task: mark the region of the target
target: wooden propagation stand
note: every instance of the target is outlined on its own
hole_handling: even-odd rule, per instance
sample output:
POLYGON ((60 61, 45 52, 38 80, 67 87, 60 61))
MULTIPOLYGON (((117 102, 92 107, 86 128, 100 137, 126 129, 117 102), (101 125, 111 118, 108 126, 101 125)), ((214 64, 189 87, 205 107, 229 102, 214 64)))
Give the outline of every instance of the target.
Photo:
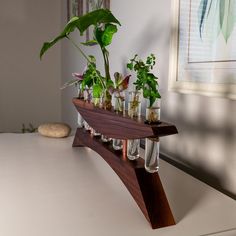
MULTIPOLYGON (((90 133, 82 128, 78 128, 74 138, 73 147, 78 147, 85 146, 90 148, 99 154, 104 159, 120 178, 151 225, 153 229, 174 225, 175 221, 173 216, 167 199, 158 173, 149 174, 144 167, 144 160, 140 158, 134 161, 130 161, 122 151, 115 151, 110 143, 103 143, 100 138, 92 137, 90 133)), ((178 133, 178 132, 175 126, 169 123, 161 122, 157 125, 147 125, 142 118, 138 120, 131 119, 126 115, 117 114, 113 111, 106 110, 95 107, 91 104, 80 99, 73 99, 73 103, 78 111, 87 123, 98 132, 111 138, 126 140, 130 139, 157 138, 178 133)))

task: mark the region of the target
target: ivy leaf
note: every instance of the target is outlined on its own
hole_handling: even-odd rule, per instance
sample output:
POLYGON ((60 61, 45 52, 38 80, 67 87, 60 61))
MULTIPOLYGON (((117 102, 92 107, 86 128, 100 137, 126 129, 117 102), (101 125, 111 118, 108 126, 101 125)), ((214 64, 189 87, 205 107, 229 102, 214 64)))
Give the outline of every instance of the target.
POLYGON ((150 102, 149 107, 152 107, 156 99, 155 96, 150 96, 149 99, 149 104, 150 102))
POLYGON ((138 90, 143 90, 143 97, 148 99, 149 101, 149 105, 152 106, 156 100, 156 99, 161 97, 158 91, 158 84, 157 80, 158 78, 152 73, 150 71, 153 67, 155 64, 155 59, 156 59, 154 54, 149 55, 145 61, 145 63, 142 59, 137 59, 137 55, 132 59, 130 59, 130 63, 127 64, 127 68, 135 69, 133 70, 136 71, 137 79, 133 84, 135 85, 135 89, 138 90))
POLYGON ((132 63, 127 63, 127 68, 131 70, 132 72, 133 68, 133 63, 131 62, 132 63))
POLYGON ((150 90, 146 88, 144 88, 143 91, 143 97, 145 98, 149 98, 150 96, 150 90))
POLYGON ((160 100, 161 96, 160 94, 157 90, 156 94, 156 98, 159 98, 160 100))

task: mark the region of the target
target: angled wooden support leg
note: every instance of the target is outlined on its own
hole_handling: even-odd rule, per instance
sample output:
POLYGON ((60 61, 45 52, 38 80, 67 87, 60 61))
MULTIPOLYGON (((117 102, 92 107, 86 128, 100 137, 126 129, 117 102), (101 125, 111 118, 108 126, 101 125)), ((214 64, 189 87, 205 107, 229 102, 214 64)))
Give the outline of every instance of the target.
POLYGON ((153 229, 164 227, 168 226, 175 225, 175 221, 168 202, 166 195, 164 190, 159 176, 157 172, 152 174, 146 172, 144 168, 139 168, 137 169, 136 170, 136 174, 138 181, 140 190, 142 194, 148 214, 148 217, 146 217, 149 221, 150 222, 153 229))
POLYGON ((87 132, 82 129, 77 129, 76 135, 75 137, 73 147, 82 146, 86 146, 92 149, 100 155, 110 166, 116 173, 120 178, 134 199, 146 218, 150 223, 153 229, 174 225, 175 223, 169 204, 167 199, 160 179, 158 173, 151 174, 146 172, 144 166, 144 161, 140 158, 135 161, 130 161, 122 156, 122 152, 118 151, 114 151, 109 144, 102 143, 100 139, 93 137, 87 132))
POLYGON ((77 128, 75 136, 73 142, 72 147, 84 147, 83 143, 81 142, 79 136, 78 138, 77 132, 79 132, 79 128, 77 128))

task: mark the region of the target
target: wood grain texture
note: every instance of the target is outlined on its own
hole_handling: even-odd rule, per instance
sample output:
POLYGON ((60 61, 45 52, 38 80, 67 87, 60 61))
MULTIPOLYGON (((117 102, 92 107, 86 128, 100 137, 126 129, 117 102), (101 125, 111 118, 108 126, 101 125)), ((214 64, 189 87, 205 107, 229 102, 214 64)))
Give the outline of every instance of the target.
MULTIPOLYGON (((153 229, 174 225, 175 223, 174 219, 161 182, 158 173, 151 174, 147 172, 144 167, 144 161, 140 158, 134 161, 129 161, 126 156, 126 152, 116 151, 113 149, 111 144, 104 143, 98 138, 94 137, 87 131, 78 127, 73 143, 73 147, 77 147, 86 146, 92 149, 99 154, 110 166, 120 178, 134 199, 146 218, 150 223, 153 229)), ((73 102, 78 111, 90 126, 99 132, 111 138, 123 139, 126 145, 126 140, 131 139, 152 138, 157 140, 163 136, 175 134, 178 132, 175 125, 163 122, 157 125, 149 125, 144 123, 144 118, 136 119, 130 119, 127 114, 118 114, 113 111, 106 110, 95 107, 91 104, 80 99, 73 99, 73 102)))
POLYGON ((122 181, 134 199, 153 229, 174 225, 175 223, 172 213, 159 177, 158 173, 151 174, 146 172, 144 166, 144 161, 140 158, 135 161, 130 161, 122 155, 122 151, 116 151, 112 149, 112 144, 102 143, 100 139, 95 137, 92 137, 90 133, 84 130, 85 129, 78 128, 76 133, 74 142, 72 146, 86 146, 92 149, 99 154, 109 165, 112 168, 122 181))
POLYGON ((159 137, 179 133, 174 125, 169 123, 163 122, 157 125, 152 125, 144 124, 144 118, 136 119, 130 119, 127 114, 124 115, 118 114, 113 111, 106 110, 95 107, 90 103, 84 101, 80 99, 73 99, 73 102, 76 108, 89 125, 97 131, 111 138, 124 139, 122 140, 133 139, 139 139, 149 137, 159 137))

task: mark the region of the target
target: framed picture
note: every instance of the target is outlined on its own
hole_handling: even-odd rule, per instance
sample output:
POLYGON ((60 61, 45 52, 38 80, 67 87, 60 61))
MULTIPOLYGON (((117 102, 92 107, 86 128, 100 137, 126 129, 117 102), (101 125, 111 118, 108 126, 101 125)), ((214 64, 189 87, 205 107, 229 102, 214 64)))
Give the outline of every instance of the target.
POLYGON ((73 16, 79 16, 83 15, 83 0, 67 0, 67 18, 68 22, 73 16))
MULTIPOLYGON (((110 0, 84 0, 85 6, 84 12, 85 11, 87 13, 94 10, 101 8, 110 9, 110 0)), ((92 33, 93 29, 90 27, 86 32, 86 41, 92 40, 94 38, 91 38, 92 33)))
MULTIPOLYGON (((101 8, 110 9, 110 0, 67 0, 67 17, 68 21, 74 16, 82 16, 82 15, 94 10, 101 8)), ((86 41, 92 40, 91 39, 90 37, 91 33, 91 29, 86 31, 86 41)))
POLYGON ((169 81, 169 90, 186 93, 193 93, 212 96, 222 96, 236 100, 236 44, 234 43, 236 39, 236 0, 217 1, 213 0, 173 0, 172 11, 173 16, 171 40, 170 60, 169 81))

